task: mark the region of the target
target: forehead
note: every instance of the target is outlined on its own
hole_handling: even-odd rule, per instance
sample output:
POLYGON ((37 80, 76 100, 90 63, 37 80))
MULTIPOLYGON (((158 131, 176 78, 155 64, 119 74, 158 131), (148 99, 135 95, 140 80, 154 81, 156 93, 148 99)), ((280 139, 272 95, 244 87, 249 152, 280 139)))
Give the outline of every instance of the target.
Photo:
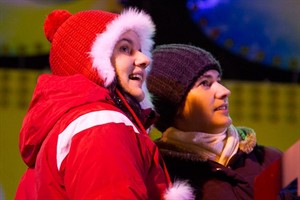
POLYGON ((124 41, 125 39, 125 41, 129 41, 133 43, 139 44, 140 42, 140 40, 138 34, 134 31, 132 30, 128 30, 126 31, 120 35, 119 41, 118 42, 124 41))
POLYGON ((211 70, 207 70, 204 74, 199 77, 199 78, 206 77, 216 78, 220 78, 220 74, 217 70, 213 69, 209 69, 211 70))

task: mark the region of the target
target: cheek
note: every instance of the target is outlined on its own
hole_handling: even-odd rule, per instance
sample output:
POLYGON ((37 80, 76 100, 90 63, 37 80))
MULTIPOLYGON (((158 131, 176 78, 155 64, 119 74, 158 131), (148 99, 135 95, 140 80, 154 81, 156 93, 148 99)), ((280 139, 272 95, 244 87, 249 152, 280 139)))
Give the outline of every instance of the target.
POLYGON ((197 97, 192 99, 194 100, 190 103, 192 108, 193 114, 193 115, 199 117, 197 118, 202 118, 205 120, 212 117, 213 113, 213 102, 209 96, 208 94, 204 94, 198 93, 197 97))
POLYGON ((114 61, 114 65, 116 72, 121 72, 123 67, 122 66, 122 58, 121 60, 118 56, 114 61))
POLYGON ((198 117, 202 116, 204 111, 203 108, 203 103, 197 96, 193 95, 189 95, 186 100, 184 110, 185 115, 188 116, 194 117, 198 117))
POLYGON ((120 54, 119 54, 117 55, 116 55, 112 61, 113 66, 115 67, 116 71, 123 71, 129 67, 130 66, 129 62, 130 64, 130 58, 129 60, 128 56, 120 54))
POLYGON ((193 104, 193 106, 191 110, 191 116, 195 118, 201 119, 202 118, 206 118, 207 116, 206 110, 202 103, 203 102, 197 101, 196 100, 193 104))
POLYGON ((193 103, 191 102, 190 101, 189 108, 190 109, 186 109, 184 115, 184 121, 186 124, 186 126, 188 126, 194 130, 195 131, 203 131, 202 129, 204 124, 207 124, 208 119, 210 119, 211 118, 207 112, 203 107, 203 105, 198 102, 194 101, 193 103))
POLYGON ((185 111, 185 114, 190 115, 190 116, 200 118, 198 117, 204 118, 209 117, 211 108, 211 104, 209 96, 210 95, 206 92, 204 92, 200 89, 192 89, 188 95, 186 99, 184 111, 185 111))
POLYGON ((129 74, 130 74, 130 68, 126 63, 122 62, 116 62, 115 68, 116 74, 119 78, 120 79, 125 79, 123 78, 127 79, 129 74))

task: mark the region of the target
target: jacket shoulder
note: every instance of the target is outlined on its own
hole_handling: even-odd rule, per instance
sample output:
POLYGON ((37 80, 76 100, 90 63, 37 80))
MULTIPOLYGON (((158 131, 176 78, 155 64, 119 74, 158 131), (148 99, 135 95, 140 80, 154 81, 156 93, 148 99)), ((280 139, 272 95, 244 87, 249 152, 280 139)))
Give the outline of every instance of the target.
POLYGON ((271 164, 277 160, 281 158, 282 154, 282 152, 278 149, 275 147, 259 145, 257 145, 254 150, 255 155, 256 155, 259 160, 263 165, 267 166, 271 164))

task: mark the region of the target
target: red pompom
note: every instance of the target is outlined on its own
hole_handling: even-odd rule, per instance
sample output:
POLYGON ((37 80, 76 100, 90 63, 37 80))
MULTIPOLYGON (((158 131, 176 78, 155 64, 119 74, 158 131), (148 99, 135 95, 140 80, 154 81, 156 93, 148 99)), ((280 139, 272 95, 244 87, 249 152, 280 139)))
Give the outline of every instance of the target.
POLYGON ((47 39, 51 42, 52 42, 54 35, 59 27, 71 16, 72 16, 72 14, 66 10, 55 10, 51 12, 47 17, 44 24, 44 31, 47 39))

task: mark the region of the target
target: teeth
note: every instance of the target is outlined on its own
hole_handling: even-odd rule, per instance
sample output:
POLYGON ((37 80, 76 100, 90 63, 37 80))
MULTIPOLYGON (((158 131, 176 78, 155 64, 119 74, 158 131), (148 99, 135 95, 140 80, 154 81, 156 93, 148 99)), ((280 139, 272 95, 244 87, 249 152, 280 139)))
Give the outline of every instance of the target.
POLYGON ((225 110, 226 108, 226 106, 222 106, 218 108, 216 109, 218 110, 225 110))
POLYGON ((142 80, 142 76, 138 74, 130 74, 129 77, 130 79, 135 80, 142 80))

